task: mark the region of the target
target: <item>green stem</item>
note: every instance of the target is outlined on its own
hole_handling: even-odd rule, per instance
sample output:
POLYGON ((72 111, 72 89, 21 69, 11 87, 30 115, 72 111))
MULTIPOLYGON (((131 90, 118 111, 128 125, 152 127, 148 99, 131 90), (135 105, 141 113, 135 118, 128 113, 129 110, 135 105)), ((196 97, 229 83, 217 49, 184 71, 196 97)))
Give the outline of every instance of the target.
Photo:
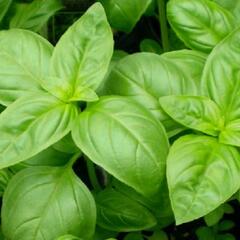
POLYGON ((71 168, 72 168, 72 167, 75 162, 82 154, 81 152, 78 152, 73 155, 73 156, 66 165, 66 167, 71 168))
POLYGON ((102 190, 101 185, 100 185, 97 177, 94 163, 88 159, 86 159, 88 173, 91 184, 94 189, 94 190, 99 191, 101 191, 102 190))
POLYGON ((158 8, 159 16, 160 28, 162 43, 164 53, 165 52, 169 51, 170 47, 169 48, 168 31, 167 23, 166 12, 166 7, 165 0, 158 0, 158 8))

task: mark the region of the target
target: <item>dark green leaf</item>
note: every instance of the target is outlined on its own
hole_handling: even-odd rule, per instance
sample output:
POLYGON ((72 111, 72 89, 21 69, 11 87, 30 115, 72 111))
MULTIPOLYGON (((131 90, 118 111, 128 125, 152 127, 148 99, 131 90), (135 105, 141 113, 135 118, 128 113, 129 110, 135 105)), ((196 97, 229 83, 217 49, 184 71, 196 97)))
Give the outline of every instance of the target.
POLYGON ((142 230, 150 228, 156 225, 156 220, 152 214, 147 208, 135 201, 129 198, 125 195, 113 189, 107 189, 97 194, 95 198, 97 207, 97 224, 100 226, 109 230, 121 232, 126 232, 142 230))
POLYGON ((103 5, 105 9, 108 19, 112 27, 122 31, 129 32, 131 31, 140 18, 144 13, 147 9, 149 5, 151 2, 151 0, 130 0, 132 1, 126 0, 99 0, 103 5))
POLYGON ((12 2, 12 0, 1 0, 0 5, 0 22, 1 22, 7 11, 12 2))
POLYGON ((222 204, 221 206, 220 206, 205 216, 204 215, 204 220, 209 227, 216 225, 222 218, 224 214, 224 209, 222 204))
POLYGON ((43 25, 47 22, 50 17, 55 14, 55 12, 62 8, 61 1, 59 0, 34 0, 30 3, 21 3, 17 4, 15 13, 11 18, 10 24, 10 28, 22 28, 27 29, 33 31, 39 31, 43 25))

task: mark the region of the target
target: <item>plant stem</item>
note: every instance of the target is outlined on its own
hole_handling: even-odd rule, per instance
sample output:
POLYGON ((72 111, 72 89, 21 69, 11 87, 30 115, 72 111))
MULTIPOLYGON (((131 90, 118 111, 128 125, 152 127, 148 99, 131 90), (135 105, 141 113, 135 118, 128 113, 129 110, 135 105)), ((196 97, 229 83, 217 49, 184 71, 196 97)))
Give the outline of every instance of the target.
POLYGON ((73 155, 73 156, 66 165, 67 167, 72 168, 72 167, 76 160, 80 157, 82 153, 80 152, 78 152, 73 155))
POLYGON ((166 11, 166 7, 165 0, 158 0, 158 8, 159 18, 160 28, 162 43, 163 51, 165 52, 169 51, 170 47, 169 49, 168 31, 167 24, 166 11))
POLYGON ((99 191, 102 189, 100 184, 99 183, 96 173, 95 167, 93 162, 86 158, 85 159, 87 164, 87 168, 89 177, 91 184, 94 189, 94 190, 99 191))

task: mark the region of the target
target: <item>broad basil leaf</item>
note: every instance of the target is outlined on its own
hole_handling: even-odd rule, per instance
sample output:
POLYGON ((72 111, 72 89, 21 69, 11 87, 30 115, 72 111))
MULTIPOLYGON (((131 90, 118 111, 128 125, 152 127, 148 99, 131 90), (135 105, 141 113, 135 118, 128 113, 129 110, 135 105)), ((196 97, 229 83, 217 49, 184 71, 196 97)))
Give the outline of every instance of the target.
POLYGON ((84 239, 88 239, 93 236, 96 219, 96 213, 94 200, 87 188, 76 176, 70 168, 65 167, 61 168, 53 167, 33 167, 24 170, 15 175, 11 180, 4 194, 2 210, 2 226, 5 237, 12 240, 37 240, 54 239, 62 235, 69 234, 80 237, 84 239))
POLYGON ((165 61, 169 61, 170 63, 175 65, 181 73, 185 76, 186 80, 185 82, 186 86, 184 92, 181 92, 185 95, 200 95, 201 92, 200 85, 202 74, 203 69, 207 58, 207 55, 201 52, 196 51, 192 50, 188 50, 184 49, 184 50, 173 51, 162 54, 161 57, 163 57, 165 61))
POLYGON ((223 127, 224 121, 222 118, 221 113, 217 105, 211 100, 205 97, 191 96, 167 96, 160 98, 160 103, 165 112, 170 116, 177 122, 185 126, 202 132, 213 136, 217 136, 223 127))
POLYGON ((45 149, 65 136, 70 130, 73 122, 78 114, 78 111, 75 105, 67 104, 64 103, 52 96, 47 94, 42 94, 40 95, 30 95, 21 98, 7 108, 0 116, 0 133, 1 137, 0 142, 0 168, 8 167, 9 166, 25 160, 45 149))
POLYGON ((240 187, 240 155, 237 149, 233 147, 219 143, 217 139, 206 136, 188 135, 178 139, 171 147, 167 162, 167 171, 168 185, 170 193, 170 197, 177 225, 202 217, 215 209, 232 196, 240 187))
POLYGON ((92 105, 79 115, 78 119, 73 128, 73 138, 78 147, 94 162, 105 169, 119 180, 134 188, 144 195, 152 195, 158 192, 165 173, 165 162, 168 152, 168 143, 166 134, 160 122, 158 121, 144 108, 130 99, 122 97, 106 97, 101 99, 98 103, 92 105))
POLYGON ((163 124, 167 131, 168 136, 172 136, 183 130, 183 127, 178 124, 171 119, 169 117, 162 109, 158 101, 159 97, 173 94, 180 95, 185 94, 198 95, 200 83, 200 78, 195 77, 193 82, 192 76, 196 74, 198 76, 204 65, 204 60, 196 54, 196 58, 194 53, 183 55, 193 60, 186 61, 180 67, 175 62, 174 54, 176 53, 176 59, 181 53, 176 52, 172 53, 172 57, 168 57, 164 55, 164 57, 151 53, 141 53, 130 55, 119 61, 112 71, 105 85, 107 93, 118 95, 127 96, 132 98, 151 111, 163 124), (194 73, 189 71, 189 64, 193 70, 195 68, 194 73), (189 73, 189 75, 185 74, 185 68, 189 73))
POLYGON ((57 44, 54 50, 51 62, 51 74, 53 77, 46 80, 44 87, 59 98, 68 101, 76 101, 80 100, 89 101, 94 101, 98 98, 94 91, 100 84, 106 74, 113 50, 113 39, 111 29, 107 21, 104 10, 100 4, 96 3, 76 22, 73 24, 61 38, 57 44))
POLYGON ((0 103, 4 105, 8 105, 14 101, 21 96, 26 95, 26 93, 36 92, 36 94, 43 91, 40 84, 43 78, 49 74, 48 68, 50 64, 50 60, 53 48, 51 44, 41 37, 41 36, 26 30, 12 29, 13 30, 1 31, 0 36, 0 103))
POLYGON ((228 10, 223 8, 217 4, 208 0, 171 0, 168 4, 167 12, 169 21, 172 27, 177 34, 180 39, 189 47, 193 49, 202 51, 207 53, 211 51, 213 47, 217 44, 232 31, 236 27, 235 20, 233 16, 228 10))
POLYGON ((0 3, 0 22, 1 22, 7 11, 9 7, 12 2, 12 0, 2 0, 0 3))
POLYGON ((147 9, 149 5, 151 2, 151 0, 130 0, 132 1, 126 0, 100 0, 104 7, 109 21, 112 27, 125 32, 130 32, 136 24, 147 9))
POLYGON ((202 85, 205 90, 205 94, 207 95, 217 103, 220 108, 225 119, 225 128, 220 135, 220 141, 223 143, 235 145, 240 147, 240 100, 239 96, 240 92, 240 48, 239 44, 240 38, 240 27, 234 31, 218 45, 214 49, 211 53, 207 60, 203 73, 202 80, 202 85))
POLYGON ((157 222, 155 218, 152 214, 147 208, 123 194, 113 189, 107 189, 97 194, 95 198, 97 207, 97 224, 101 227, 114 231, 123 232, 135 231, 147 229, 155 226, 157 222))
POLYGON ((133 200, 136 201, 150 210, 158 222, 158 224, 157 222, 158 227, 165 227, 169 225, 174 222, 173 212, 172 211, 170 202, 168 189, 166 180, 165 178, 161 186, 161 191, 157 194, 151 198, 147 198, 137 192, 132 188, 114 179, 113 183, 112 184, 115 189, 133 200))
POLYGON ((62 6, 60 2, 60 0, 34 0, 30 3, 21 3, 16 5, 16 10, 15 14, 11 17, 10 26, 10 28, 22 28, 34 31, 39 31, 41 28, 56 11, 62 8, 62 6))

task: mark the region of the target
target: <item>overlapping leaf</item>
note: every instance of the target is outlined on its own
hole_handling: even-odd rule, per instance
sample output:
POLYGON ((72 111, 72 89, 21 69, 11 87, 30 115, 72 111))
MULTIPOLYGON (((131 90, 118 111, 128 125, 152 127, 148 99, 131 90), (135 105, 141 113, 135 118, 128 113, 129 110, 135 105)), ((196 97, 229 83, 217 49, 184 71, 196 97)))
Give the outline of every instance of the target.
POLYGON ((113 39, 111 29, 108 23, 102 6, 98 3, 96 3, 77 21, 71 26, 61 38, 54 49, 53 55, 51 61, 51 69, 50 73, 52 77, 47 79, 44 84, 44 87, 53 94, 63 100, 68 101, 76 101, 80 100, 87 101, 94 101, 98 99, 96 93, 94 92, 100 84, 106 74, 113 50, 113 39))
POLYGON ((233 31, 236 26, 235 18, 228 10, 211 1, 207 0, 171 0, 168 4, 167 12, 169 21, 172 27, 177 34, 180 39, 183 40, 186 45, 187 46, 193 49, 202 51, 207 53, 211 51, 213 47, 217 44, 232 31, 233 31))
POLYGON ((123 194, 113 189, 107 189, 97 194, 95 198, 97 207, 97 224, 102 227, 108 229, 112 231, 123 232, 135 231, 147 229, 155 226, 157 222, 155 218, 152 214, 147 208, 123 194))
POLYGON ((177 224, 188 222, 201 217, 212 211, 223 203, 235 193, 240 188, 240 156, 238 151, 236 148, 219 143, 217 139, 207 136, 187 135, 177 140, 171 147, 167 162, 167 175, 171 201, 177 224))
POLYGON ((139 192, 147 196, 155 194, 159 191, 160 186, 165 174, 165 162, 168 151, 168 143, 166 134, 160 122, 158 121, 144 108, 130 99, 122 97, 107 97, 102 99, 97 103, 92 105, 82 113, 80 115, 73 128, 73 138, 78 147, 94 162, 99 165, 120 180, 134 188, 139 192))
POLYGON ((62 138, 70 131, 72 124, 78 113, 78 111, 75 105, 65 104, 47 93, 39 95, 30 95, 21 98, 7 108, 0 116, 0 133, 1 137, 0 142, 0 168, 3 168, 25 160, 45 149, 62 138))
POLYGON ((122 31, 129 32, 130 32, 143 14, 147 9, 149 5, 151 2, 151 0, 132 0, 130 1, 126 0, 100 0, 104 7, 110 23, 112 27, 122 31))
POLYGON ((75 175, 72 170, 68 168, 46 167, 33 168, 23 170, 14 176, 8 186, 3 198, 2 217, 2 224, 3 232, 6 238, 14 240, 37 240, 54 239, 62 235, 70 234, 87 239, 93 236, 96 220, 96 212, 94 200, 87 188, 75 175))
POLYGON ((240 101, 239 97, 240 91, 240 47, 239 43, 240 39, 240 27, 234 31, 227 37, 218 45, 214 49, 208 58, 203 72, 202 83, 202 88, 205 88, 205 94, 207 95, 217 103, 221 110, 225 118, 225 128, 220 135, 220 141, 224 143, 233 145, 240 146, 240 101))
POLYGON ((41 82, 49 73, 50 60, 53 49, 52 45, 47 40, 36 34, 26 30, 12 29, 13 30, 3 31, 0 34, 0 103, 4 105, 8 105, 20 97, 32 92, 38 93, 43 91, 41 87, 41 82))

